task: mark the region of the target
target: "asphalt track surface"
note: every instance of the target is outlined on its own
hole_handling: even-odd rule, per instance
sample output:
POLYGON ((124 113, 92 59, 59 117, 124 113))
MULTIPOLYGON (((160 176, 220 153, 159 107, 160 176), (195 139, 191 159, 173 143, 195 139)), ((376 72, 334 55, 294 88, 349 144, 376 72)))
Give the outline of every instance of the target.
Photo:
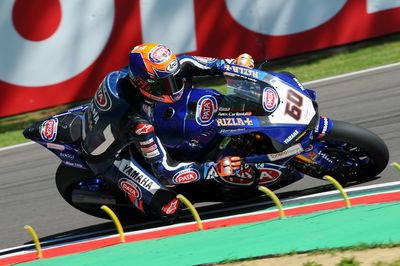
MULTIPOLYGON (((59 163, 58 159, 45 149, 36 144, 32 144, 10 149, 0 150, 0 254, 12 248, 28 243, 31 239, 29 235, 23 228, 26 224, 33 225, 42 242, 56 243, 57 239, 72 239, 77 235, 85 237, 93 236, 97 233, 114 233, 113 224, 107 220, 89 216, 76 210, 63 200, 56 188, 54 181, 55 172, 59 163)), ((390 162, 400 162, 400 63, 390 66, 374 70, 306 84, 307 88, 313 88, 317 90, 320 113, 334 119, 347 121, 369 129, 380 136, 388 145, 390 153, 390 162)), ((276 192, 281 199, 298 195, 308 194, 333 189, 326 181, 306 177, 301 180, 276 192)), ((400 173, 388 166, 378 178, 354 186, 360 186, 391 182, 400 180, 400 173)), ((155 222, 153 226, 159 225, 155 222)))

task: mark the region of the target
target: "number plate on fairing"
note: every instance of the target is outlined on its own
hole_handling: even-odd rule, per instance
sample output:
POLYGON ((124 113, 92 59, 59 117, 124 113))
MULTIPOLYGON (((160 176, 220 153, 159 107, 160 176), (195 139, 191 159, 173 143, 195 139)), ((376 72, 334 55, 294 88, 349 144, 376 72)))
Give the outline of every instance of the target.
POLYGON ((280 103, 276 110, 271 114, 268 117, 271 123, 275 124, 291 124, 308 125, 316 113, 316 112, 311 99, 303 94, 297 90, 293 88, 277 78, 272 78, 270 83, 276 90, 279 95, 280 103))

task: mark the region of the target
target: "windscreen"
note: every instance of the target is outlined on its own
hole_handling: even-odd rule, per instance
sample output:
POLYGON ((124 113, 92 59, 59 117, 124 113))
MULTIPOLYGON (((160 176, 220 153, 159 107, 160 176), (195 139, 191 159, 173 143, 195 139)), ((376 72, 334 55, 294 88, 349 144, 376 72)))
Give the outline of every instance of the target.
POLYGON ((225 74, 227 85, 227 90, 226 95, 234 95, 243 99, 251 101, 258 104, 262 103, 262 99, 264 88, 270 87, 268 84, 260 81, 256 81, 245 79, 235 76, 230 76, 225 74))

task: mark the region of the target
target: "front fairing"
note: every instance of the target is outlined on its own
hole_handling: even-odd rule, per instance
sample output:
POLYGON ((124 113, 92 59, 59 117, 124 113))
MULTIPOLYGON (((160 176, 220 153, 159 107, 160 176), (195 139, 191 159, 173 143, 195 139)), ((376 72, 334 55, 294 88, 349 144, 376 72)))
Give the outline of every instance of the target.
POLYGON ((223 69, 227 83, 226 91, 222 93, 212 89, 192 89, 186 90, 181 99, 173 104, 157 104, 155 112, 155 121, 156 131, 165 145, 171 149, 183 151, 189 156, 202 156, 219 144, 222 139, 236 135, 254 132, 258 132, 268 136, 272 141, 277 151, 283 151, 301 138, 308 138, 318 119, 316 107, 313 103, 314 96, 310 95, 308 91, 297 85, 301 83, 291 80, 290 76, 281 77, 277 74, 265 72, 257 69, 253 69, 232 65, 224 65, 223 69))
POLYGON ((251 114, 249 118, 253 121, 251 127, 246 127, 246 130, 256 131, 264 134, 270 137, 276 145, 278 150, 283 150, 311 131, 315 126, 318 120, 317 107, 315 101, 315 95, 312 91, 304 89, 300 82, 293 75, 281 73, 271 73, 249 68, 232 65, 224 65, 223 67, 225 76, 227 81, 227 96, 243 99, 244 102, 251 102, 260 107, 259 111, 251 114))

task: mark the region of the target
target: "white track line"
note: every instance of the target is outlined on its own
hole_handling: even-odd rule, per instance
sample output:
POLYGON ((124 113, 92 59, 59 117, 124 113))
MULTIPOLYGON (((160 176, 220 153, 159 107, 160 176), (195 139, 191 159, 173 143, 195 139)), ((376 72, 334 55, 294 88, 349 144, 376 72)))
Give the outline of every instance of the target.
POLYGON ((36 143, 32 141, 28 141, 30 142, 27 142, 11 146, 4 147, 0 148, 0 152, 13 149, 21 147, 30 145, 36 143))
POLYGON ((312 81, 306 82, 302 84, 305 86, 314 85, 314 84, 322 82, 329 81, 342 78, 354 76, 367 73, 385 69, 395 67, 400 66, 400 63, 392 63, 394 64, 390 64, 372 68, 370 68, 358 71, 348 73, 330 77, 312 81))
MULTIPOLYGON (((400 181, 393 181, 395 182, 382 183, 364 186, 357 187, 351 188, 344 188, 344 189, 346 193, 373 189, 378 188, 382 188, 400 185, 400 181)), ((337 190, 331 190, 333 191, 329 191, 308 195, 302 196, 291 199, 286 200, 287 202, 291 201, 304 199, 316 197, 323 196, 338 194, 341 192, 337 190)), ((329 184, 328 181, 327 184, 329 184)))
MULTIPOLYGON (((304 86, 307 86, 314 85, 321 82, 329 81, 342 78, 354 76, 362 74, 376 71, 384 69, 393 67, 400 66, 400 63, 395 63, 382 66, 367 69, 348 73, 340 75, 330 77, 316 80, 303 83, 304 86)), ((35 143, 36 142, 27 142, 29 143, 24 143, 6 147, 0 148, 0 152, 12 149, 17 148, 35 143)))

